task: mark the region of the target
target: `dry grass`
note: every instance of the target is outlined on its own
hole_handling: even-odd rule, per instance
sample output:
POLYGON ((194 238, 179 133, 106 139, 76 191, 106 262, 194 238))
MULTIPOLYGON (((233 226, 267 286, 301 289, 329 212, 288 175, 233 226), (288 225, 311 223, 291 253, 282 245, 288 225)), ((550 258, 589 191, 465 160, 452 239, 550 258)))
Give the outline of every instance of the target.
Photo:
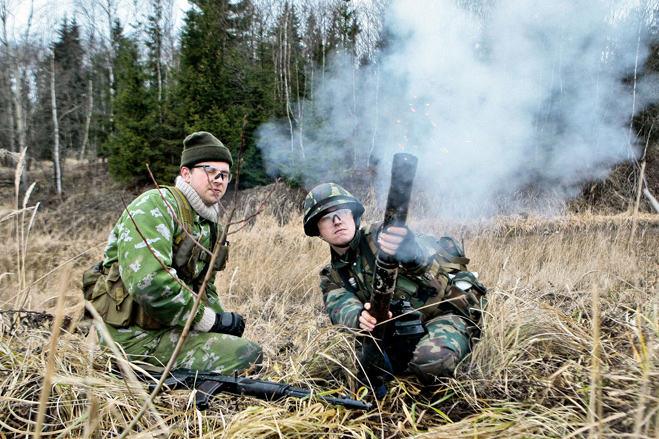
MULTIPOLYGON (((191 391, 163 392, 132 433, 132 437, 300 438, 305 437, 531 438, 573 437, 642 438, 659 436, 659 384, 657 292, 659 237, 655 216, 641 216, 633 245, 629 247, 630 216, 566 215, 554 218, 508 217, 485 222, 456 224, 441 223, 417 214, 411 218, 414 228, 438 235, 450 233, 463 240, 474 269, 489 288, 489 306, 481 342, 460 366, 454 378, 433 389, 421 388, 416 380, 406 376, 389 383, 389 392, 377 409, 367 414, 303 399, 272 403, 221 394, 205 414, 195 411, 191 391)), ((43 437, 112 437, 121 433, 144 404, 146 389, 107 373, 112 354, 99 351, 94 334, 72 328, 58 334, 56 351, 51 348, 53 317, 25 312, 17 323, 17 314, 8 312, 18 294, 28 295, 27 310, 54 312, 59 295, 64 298, 64 314, 77 318, 83 307, 78 289, 81 271, 101 256, 105 240, 121 208, 120 189, 102 188, 103 176, 80 173, 89 198, 79 195, 64 206, 51 205, 39 211, 31 228, 25 256, 27 289, 19 286, 16 270, 15 223, 0 222, 0 235, 6 244, 0 251, 0 303, 3 332, 0 341, 0 437, 32 436, 43 410, 43 437), (51 383, 46 390, 47 404, 39 406, 44 379, 51 383)), ((329 256, 323 242, 303 236, 301 214, 281 187, 254 223, 230 237, 231 251, 228 269, 219 275, 216 282, 226 307, 242 313, 247 319, 246 337, 263 345, 267 364, 259 376, 320 391, 357 394, 360 390, 351 374, 355 369, 350 334, 329 325, 319 293, 317 273, 329 256)), ((254 206, 262 194, 243 198, 240 204, 254 206)), ((38 186, 31 198, 42 200, 38 186)))

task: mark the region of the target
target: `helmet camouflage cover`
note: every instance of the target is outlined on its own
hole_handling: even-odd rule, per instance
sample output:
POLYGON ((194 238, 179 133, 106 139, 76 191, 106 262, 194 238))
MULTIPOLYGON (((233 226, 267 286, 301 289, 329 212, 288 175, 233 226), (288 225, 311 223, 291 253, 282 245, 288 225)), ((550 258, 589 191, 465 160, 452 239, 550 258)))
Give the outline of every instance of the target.
POLYGON ((360 201, 338 184, 332 183, 324 183, 311 190, 306 197, 304 205, 304 226, 305 234, 309 236, 318 236, 319 232, 317 222, 319 218, 326 210, 339 205, 345 205, 352 210, 356 223, 364 212, 364 208, 360 201))

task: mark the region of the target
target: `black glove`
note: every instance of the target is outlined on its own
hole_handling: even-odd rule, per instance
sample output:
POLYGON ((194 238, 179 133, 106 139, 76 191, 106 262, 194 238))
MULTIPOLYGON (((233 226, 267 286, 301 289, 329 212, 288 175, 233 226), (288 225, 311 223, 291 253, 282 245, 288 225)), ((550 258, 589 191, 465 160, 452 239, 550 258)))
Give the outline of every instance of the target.
POLYGON ((395 259, 404 264, 412 264, 415 260, 422 252, 415 235, 408 227, 408 233, 403 237, 403 241, 400 243, 395 255, 395 259))
POLYGON ((241 337, 245 328, 245 321, 242 316, 234 312, 223 312, 216 314, 215 322, 209 332, 227 334, 241 337))

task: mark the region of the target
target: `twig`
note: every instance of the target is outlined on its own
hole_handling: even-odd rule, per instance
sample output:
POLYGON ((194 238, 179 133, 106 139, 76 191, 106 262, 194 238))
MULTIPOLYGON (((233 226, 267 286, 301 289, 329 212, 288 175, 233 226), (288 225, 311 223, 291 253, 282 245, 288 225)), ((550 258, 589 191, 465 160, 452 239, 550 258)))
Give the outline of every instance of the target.
POLYGON ((36 206, 28 207, 28 208, 10 212, 0 219, 0 223, 1 223, 10 219, 20 214, 25 211, 35 210, 38 206, 34 205, 36 206))
POLYGON ((231 223, 230 225, 234 225, 244 223, 241 227, 234 231, 227 233, 230 234, 236 233, 241 230, 245 227, 264 210, 264 205, 272 194, 276 186, 280 179, 278 178, 273 185, 258 207, 255 213, 247 217, 242 220, 231 223))
POLYGON ((659 202, 650 192, 647 188, 643 188, 643 194, 649 199, 653 207, 658 214, 659 212, 659 202))

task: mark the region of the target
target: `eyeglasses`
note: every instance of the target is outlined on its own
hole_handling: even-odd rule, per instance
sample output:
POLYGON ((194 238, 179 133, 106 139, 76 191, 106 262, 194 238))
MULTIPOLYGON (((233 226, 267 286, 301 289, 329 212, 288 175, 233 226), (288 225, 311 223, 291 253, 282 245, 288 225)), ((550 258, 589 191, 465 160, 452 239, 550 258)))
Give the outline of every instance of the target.
POLYGON ((227 183, 231 181, 232 177, 232 173, 230 171, 220 170, 212 166, 208 165, 195 165, 190 168, 203 168, 208 176, 211 177, 213 181, 219 178, 221 179, 219 180, 227 183))
POLYGON ((349 215, 353 215, 351 209, 344 208, 346 209, 340 209, 329 213, 321 217, 318 221, 319 225, 328 223, 333 222, 335 217, 337 217, 341 220, 349 215))

